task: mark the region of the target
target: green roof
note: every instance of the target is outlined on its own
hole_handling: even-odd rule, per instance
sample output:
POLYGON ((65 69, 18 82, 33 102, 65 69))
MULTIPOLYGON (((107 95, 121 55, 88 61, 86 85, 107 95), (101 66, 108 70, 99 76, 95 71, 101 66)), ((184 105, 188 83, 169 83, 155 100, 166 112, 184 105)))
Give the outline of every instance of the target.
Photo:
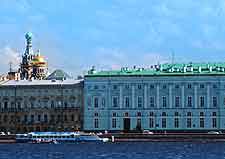
POLYGON ((177 63, 179 64, 164 64, 151 66, 150 68, 137 68, 135 67, 131 69, 131 68, 124 67, 120 70, 100 71, 98 72, 93 68, 87 72, 89 73, 84 77, 89 77, 108 76, 171 76, 169 75, 176 76, 181 76, 188 75, 186 76, 201 75, 225 75, 225 63, 195 63, 181 64, 177 63))

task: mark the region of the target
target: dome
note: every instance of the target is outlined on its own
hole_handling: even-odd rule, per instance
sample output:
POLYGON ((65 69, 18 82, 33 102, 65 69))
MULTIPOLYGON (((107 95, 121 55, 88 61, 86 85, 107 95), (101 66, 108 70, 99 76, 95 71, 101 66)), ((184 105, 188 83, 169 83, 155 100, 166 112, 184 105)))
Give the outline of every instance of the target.
POLYGON ((25 36, 26 39, 31 39, 32 37, 32 33, 31 32, 27 32, 25 36))
POLYGON ((34 56, 31 63, 34 65, 45 65, 46 63, 46 62, 43 56, 37 55, 38 56, 34 56))

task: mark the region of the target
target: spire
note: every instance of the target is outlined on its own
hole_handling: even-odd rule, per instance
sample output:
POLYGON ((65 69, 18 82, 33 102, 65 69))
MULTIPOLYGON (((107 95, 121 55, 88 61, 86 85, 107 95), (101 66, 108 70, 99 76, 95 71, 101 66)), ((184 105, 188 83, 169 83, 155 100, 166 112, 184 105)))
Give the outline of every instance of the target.
POLYGON ((12 72, 12 64, 13 64, 11 60, 9 63, 9 72, 12 72))
POLYGON ((26 47, 25 54, 28 55, 32 55, 33 54, 32 45, 32 34, 33 33, 30 32, 26 33, 25 37, 26 39, 26 47))

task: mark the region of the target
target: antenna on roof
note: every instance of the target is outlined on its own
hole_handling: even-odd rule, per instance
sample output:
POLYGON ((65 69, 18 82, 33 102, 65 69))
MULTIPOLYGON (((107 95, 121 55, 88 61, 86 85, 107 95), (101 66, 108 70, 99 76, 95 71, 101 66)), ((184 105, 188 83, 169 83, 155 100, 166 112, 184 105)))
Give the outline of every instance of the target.
POLYGON ((9 72, 12 72, 12 64, 13 64, 11 60, 9 63, 9 72))

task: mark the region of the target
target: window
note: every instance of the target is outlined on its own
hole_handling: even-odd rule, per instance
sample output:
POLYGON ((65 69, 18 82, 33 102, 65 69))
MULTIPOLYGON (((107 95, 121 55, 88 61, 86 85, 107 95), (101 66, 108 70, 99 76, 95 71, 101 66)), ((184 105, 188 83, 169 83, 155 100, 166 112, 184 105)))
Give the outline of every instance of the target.
POLYGON ((21 109, 21 102, 17 102, 17 108, 20 109, 21 109))
POLYGON ((175 85, 175 88, 178 89, 179 89, 179 85, 175 85))
POLYGON ((99 121, 96 117, 96 119, 94 119, 94 128, 99 128, 99 121))
POLYGON ((174 126, 175 128, 179 128, 179 118, 174 118, 174 126))
POLYGON ((105 99, 106 98, 102 97, 102 107, 105 107, 105 99))
POLYGON ((44 116, 44 122, 47 123, 48 121, 48 117, 46 113, 44 116))
POLYGON ((125 97, 125 107, 128 108, 129 108, 130 103, 129 102, 129 97, 125 97))
POLYGON ((154 119, 155 118, 151 117, 149 119, 149 128, 153 128, 154 126, 154 119))
POLYGON ((143 103, 143 99, 142 96, 139 96, 138 99, 138 106, 139 108, 142 107, 143 103))
POLYGON ((213 112, 212 115, 212 127, 215 128, 217 127, 217 121, 216 112, 213 112))
POLYGON ((166 118, 166 113, 164 111, 162 114, 162 128, 166 128, 167 123, 166 118))
POLYGON ((118 107, 118 102, 119 104, 118 99, 118 97, 113 97, 113 101, 112 99, 113 103, 113 107, 118 107))
POLYGON ((27 115, 24 115, 24 122, 27 122, 27 115))
POLYGON ((142 85, 140 84, 138 84, 138 89, 142 89, 142 85))
POLYGON ((150 85, 150 89, 154 89, 154 85, 150 85))
POLYGON ((167 88, 166 85, 163 85, 163 89, 166 89, 167 88))
POLYGON ((115 90, 119 87, 117 85, 113 85, 113 89, 115 90))
POLYGON ((34 115, 31 115, 31 122, 34 122, 34 115))
POLYGON ((67 122, 67 115, 64 115, 64 121, 67 122))
POLYGON ((154 116, 154 112, 150 112, 149 115, 150 116, 154 117, 152 116, 154 116))
POLYGON ((162 107, 166 107, 167 102, 166 101, 166 97, 164 95, 162 98, 162 107))
POLYGON ((150 98, 150 107, 154 107, 155 105, 155 99, 152 95, 150 98))
POLYGON ((64 106, 66 109, 68 105, 66 100, 64 103, 64 106))
POLYGON ((141 118, 138 118, 137 121, 136 129, 139 130, 141 130, 141 126, 142 128, 141 123, 141 118))
POLYGON ((193 113, 189 112, 187 114, 187 128, 191 128, 192 126, 192 117, 191 119, 192 114, 193 113))
POLYGON ((223 103, 225 107, 225 98, 224 96, 223 103))
POLYGON ((90 106, 91 106, 91 97, 88 97, 87 100, 87 105, 90 106))
POLYGON ((180 107, 180 98, 181 97, 177 96, 175 98, 175 107, 180 107))
POLYGON ((166 128, 166 118, 162 118, 162 128, 166 128))
POLYGON ((99 104, 98 99, 98 97, 94 97, 94 107, 97 108, 98 108, 99 104))
POLYGON ((4 109, 7 109, 8 107, 8 102, 6 100, 4 103, 4 109))
POLYGON ((116 128, 116 118, 113 118, 112 121, 112 128, 116 128))
POLYGON ((215 128, 217 127, 217 118, 212 118, 212 127, 215 128))
POLYGON ((98 89, 98 86, 96 85, 95 84, 94 89, 98 89))
POLYGON ((204 97, 205 96, 200 96, 200 107, 204 107, 205 102, 204 97))
POLYGON ((52 108, 56 107, 54 105, 54 101, 51 101, 51 108, 52 108))
POLYGON ((38 115, 38 120, 40 123, 41 119, 41 115, 38 115))
POLYGON ((71 117, 71 121, 74 121, 74 115, 72 113, 71 117))
POLYGON ((175 112, 174 115, 175 116, 174 121, 174 126, 175 128, 179 128, 179 113, 177 112, 175 112))
POLYGON ((217 97, 213 96, 212 98, 213 102, 212 105, 213 103, 213 107, 217 107, 217 97))
POLYGON ((200 128, 204 128, 204 113, 202 112, 200 112, 200 122, 199 120, 200 124, 200 128))
POLYGON ((114 117, 116 117, 117 115, 114 111, 112 115, 114 117))
POLYGON ((193 88, 192 87, 191 83, 190 85, 189 83, 187 87, 189 88, 187 89, 189 89, 193 88))
POLYGON ((141 117, 141 112, 137 112, 137 116, 140 117, 141 117))
POLYGON ((200 88, 203 89, 205 87, 204 84, 200 84, 200 88))
POLYGON ((94 116, 97 117, 99 116, 98 113, 94 113, 94 116))
POLYGON ((192 96, 188 96, 188 104, 187 102, 188 107, 192 107, 192 96))
POLYGON ((217 87, 216 83, 215 85, 214 83, 213 88, 216 89, 217 87))
POLYGON ((127 83, 125 86, 125 89, 129 89, 129 85, 127 83))
POLYGON ((34 102, 32 101, 30 102, 31 108, 34 108, 34 102))
MULTIPOLYGON (((25 99, 24 104, 24 108, 27 108, 27 101, 25 99)), ((0 106, 1 108, 1 104, 0 102, 0 106)))

